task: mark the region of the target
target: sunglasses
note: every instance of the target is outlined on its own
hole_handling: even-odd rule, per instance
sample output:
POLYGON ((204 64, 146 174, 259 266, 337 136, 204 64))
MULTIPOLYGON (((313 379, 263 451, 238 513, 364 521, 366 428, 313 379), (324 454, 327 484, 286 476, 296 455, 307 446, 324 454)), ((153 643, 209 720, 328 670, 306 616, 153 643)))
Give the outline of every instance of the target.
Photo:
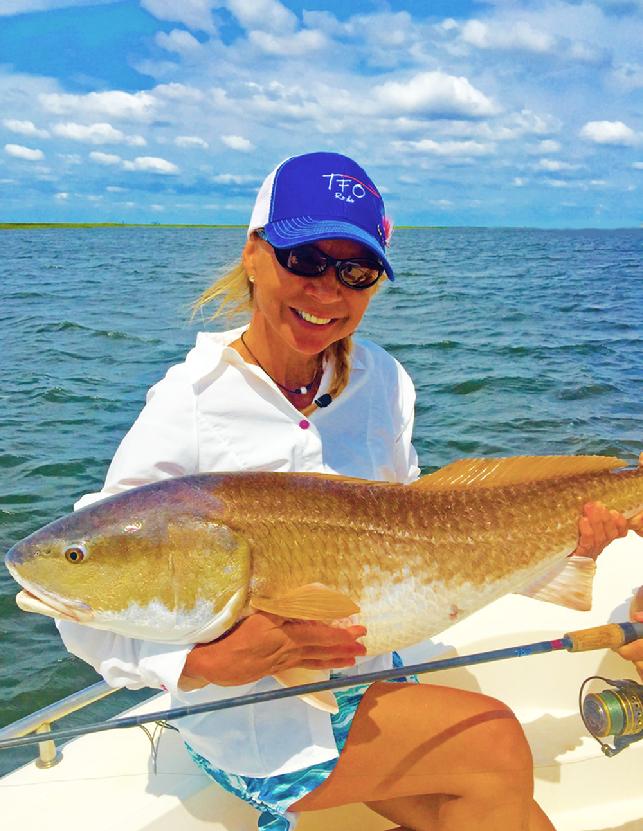
POLYGON ((313 278, 322 276, 330 265, 335 268, 336 276, 340 283, 350 288, 360 290, 373 286, 380 278, 385 271, 384 266, 380 260, 373 258, 359 258, 337 259, 323 252, 312 244, 306 244, 290 248, 278 248, 272 245, 266 238, 264 232, 258 231, 258 236, 269 244, 273 249, 276 258, 280 265, 290 272, 299 276, 313 278))

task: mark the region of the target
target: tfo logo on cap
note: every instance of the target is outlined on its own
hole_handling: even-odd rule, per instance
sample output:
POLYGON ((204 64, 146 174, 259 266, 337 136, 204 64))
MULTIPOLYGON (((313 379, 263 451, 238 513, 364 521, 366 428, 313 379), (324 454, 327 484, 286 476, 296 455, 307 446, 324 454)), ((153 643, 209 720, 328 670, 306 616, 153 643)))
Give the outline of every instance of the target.
POLYGON ((349 175, 338 173, 329 173, 327 174, 321 174, 323 180, 327 180, 327 190, 333 193, 335 198, 350 203, 354 203, 359 200, 363 199, 368 191, 378 199, 382 197, 370 186, 349 175))

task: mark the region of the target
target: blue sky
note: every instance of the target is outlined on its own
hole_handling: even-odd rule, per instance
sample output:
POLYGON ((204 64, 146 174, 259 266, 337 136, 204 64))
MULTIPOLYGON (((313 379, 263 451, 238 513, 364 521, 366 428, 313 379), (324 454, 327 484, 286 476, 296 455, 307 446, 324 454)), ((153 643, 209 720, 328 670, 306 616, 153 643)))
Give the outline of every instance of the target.
POLYGON ((390 213, 398 224, 570 227, 639 227, 643 214, 643 0, 567 0, 473 2, 294 0, 57 0, 0 0, 0 221, 107 221, 247 223, 256 191, 265 174, 289 154, 329 148, 355 156, 382 189, 390 213))

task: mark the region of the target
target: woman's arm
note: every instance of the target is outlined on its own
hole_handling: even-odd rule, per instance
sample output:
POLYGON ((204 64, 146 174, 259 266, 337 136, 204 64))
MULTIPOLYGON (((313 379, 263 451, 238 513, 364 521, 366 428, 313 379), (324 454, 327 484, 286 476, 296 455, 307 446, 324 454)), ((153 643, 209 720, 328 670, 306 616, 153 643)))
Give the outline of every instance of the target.
POLYGON ((334 627, 319 622, 301 621, 288 621, 271 614, 258 612, 245 619, 225 636, 210 643, 196 645, 188 654, 178 686, 185 691, 201 687, 208 683, 224 686, 237 686, 253 682, 261 678, 295 667, 325 669, 354 666, 356 657, 366 655, 365 647, 356 639, 365 635, 367 630, 362 626, 334 627))

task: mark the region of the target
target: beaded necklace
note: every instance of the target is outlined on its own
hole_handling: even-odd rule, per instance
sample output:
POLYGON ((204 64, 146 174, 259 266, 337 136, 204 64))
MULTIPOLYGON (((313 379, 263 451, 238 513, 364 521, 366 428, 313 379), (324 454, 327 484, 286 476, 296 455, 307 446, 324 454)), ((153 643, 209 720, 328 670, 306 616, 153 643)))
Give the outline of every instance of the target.
POLYGON ((286 392, 292 395, 305 395, 309 393, 318 382, 321 374, 321 366, 318 367, 312 380, 307 384, 299 387, 295 389, 291 389, 283 385, 270 375, 257 358, 247 344, 244 337, 245 332, 241 334, 240 339, 244 346, 244 347, 256 363, 271 380, 279 387, 286 392))

